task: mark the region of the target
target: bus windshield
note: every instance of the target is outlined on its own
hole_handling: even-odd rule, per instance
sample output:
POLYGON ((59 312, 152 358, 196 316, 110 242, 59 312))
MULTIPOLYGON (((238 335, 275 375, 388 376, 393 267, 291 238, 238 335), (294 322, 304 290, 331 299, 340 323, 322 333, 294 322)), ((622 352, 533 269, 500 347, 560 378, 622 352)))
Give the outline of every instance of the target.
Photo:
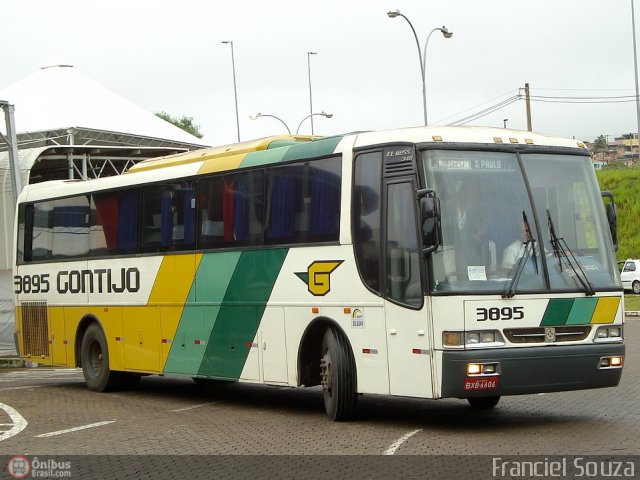
POLYGON ((433 279, 431 287, 434 293, 467 292, 500 293, 505 297, 517 293, 584 291, 588 296, 601 289, 619 289, 621 285, 616 267, 609 259, 614 257, 601 199, 589 157, 581 155, 542 153, 521 153, 488 151, 424 150, 421 155, 426 187, 434 189, 441 202, 442 226, 442 246, 432 255, 433 279))

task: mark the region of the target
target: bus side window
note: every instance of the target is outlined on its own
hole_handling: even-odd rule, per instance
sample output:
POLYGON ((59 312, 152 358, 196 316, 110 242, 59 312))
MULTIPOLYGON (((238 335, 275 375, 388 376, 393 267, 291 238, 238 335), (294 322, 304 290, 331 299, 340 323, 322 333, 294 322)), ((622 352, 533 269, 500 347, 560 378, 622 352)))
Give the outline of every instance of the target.
POLYGON ((93 195, 91 204, 90 243, 90 255, 94 256, 115 254, 136 253, 138 246, 139 218, 139 194, 137 189, 133 189, 93 195))
POLYGON ((142 247, 144 251, 189 250, 195 246, 195 192, 192 181, 180 181, 176 183, 155 185, 143 189, 143 202, 142 207, 143 229, 142 247))

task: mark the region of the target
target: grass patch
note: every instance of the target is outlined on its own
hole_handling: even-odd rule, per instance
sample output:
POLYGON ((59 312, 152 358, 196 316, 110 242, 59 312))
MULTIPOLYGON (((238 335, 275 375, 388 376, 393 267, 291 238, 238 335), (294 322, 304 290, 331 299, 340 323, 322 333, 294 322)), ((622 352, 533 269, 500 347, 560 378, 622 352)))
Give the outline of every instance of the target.
POLYGON ((628 311, 640 311, 640 295, 629 294, 625 294, 625 299, 624 297, 625 305, 625 310, 628 311))
POLYGON ((616 203, 618 207, 618 231, 619 249, 617 253, 618 260, 625 260, 629 258, 640 258, 640 203, 637 198, 640 190, 640 168, 620 168, 622 169, 597 171, 596 175, 601 189, 610 191, 614 194, 616 203))

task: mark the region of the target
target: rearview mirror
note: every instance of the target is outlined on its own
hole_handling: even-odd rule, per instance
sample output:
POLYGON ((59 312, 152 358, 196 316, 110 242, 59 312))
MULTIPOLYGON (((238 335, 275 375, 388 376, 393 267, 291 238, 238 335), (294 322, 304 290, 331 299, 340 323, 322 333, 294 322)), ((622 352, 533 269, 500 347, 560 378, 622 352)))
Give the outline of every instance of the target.
POLYGON ((619 250, 618 249, 617 224, 617 207, 615 203, 613 193, 608 191, 602 191, 601 194, 603 198, 608 198, 611 200, 605 204, 605 211, 614 247, 615 251, 619 250))
POLYGON ((420 218, 421 232, 423 247, 423 254, 428 254, 436 251, 441 243, 441 222, 440 203, 433 189, 423 189, 417 191, 417 196, 420 208, 420 218))

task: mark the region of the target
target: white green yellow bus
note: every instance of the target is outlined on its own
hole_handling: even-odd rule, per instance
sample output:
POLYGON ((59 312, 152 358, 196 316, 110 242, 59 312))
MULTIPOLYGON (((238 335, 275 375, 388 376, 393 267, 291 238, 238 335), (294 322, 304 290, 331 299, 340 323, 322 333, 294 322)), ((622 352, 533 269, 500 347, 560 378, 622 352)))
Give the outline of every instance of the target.
POLYGON ((514 130, 471 127, 420 127, 319 138, 281 136, 143 161, 121 176, 85 181, 52 181, 27 186, 20 195, 16 225, 15 270, 16 331, 21 358, 46 365, 82 367, 88 389, 102 391, 135 387, 141 376, 179 374, 199 380, 226 380, 296 387, 321 386, 328 416, 335 421, 353 417, 359 394, 384 394, 431 399, 460 398, 481 409, 495 406, 501 396, 617 386, 624 359, 622 288, 614 252, 616 214, 612 196, 603 204, 587 148, 579 141, 514 130))

